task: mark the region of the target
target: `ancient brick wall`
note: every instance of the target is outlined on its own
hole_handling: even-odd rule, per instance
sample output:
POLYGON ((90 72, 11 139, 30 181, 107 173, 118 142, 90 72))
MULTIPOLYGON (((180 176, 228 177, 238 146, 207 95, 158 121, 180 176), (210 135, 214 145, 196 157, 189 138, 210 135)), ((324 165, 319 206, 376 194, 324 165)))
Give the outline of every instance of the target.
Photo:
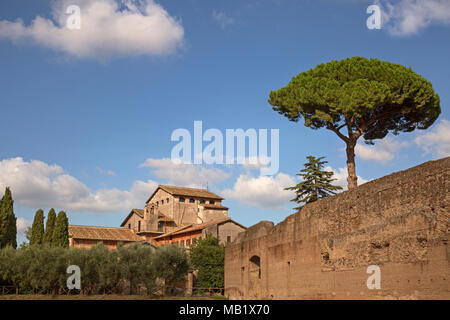
POLYGON ((261 222, 239 235, 236 241, 226 247, 225 268, 225 292, 231 299, 315 299, 432 298, 450 299, 450 187, 450 157, 435 161, 431 161, 404 171, 398 172, 364 184, 353 190, 304 206, 301 211, 290 216, 276 226, 267 221, 261 222), (381 271, 381 289, 369 290, 366 284, 368 278, 367 269, 369 265, 378 265, 381 271))

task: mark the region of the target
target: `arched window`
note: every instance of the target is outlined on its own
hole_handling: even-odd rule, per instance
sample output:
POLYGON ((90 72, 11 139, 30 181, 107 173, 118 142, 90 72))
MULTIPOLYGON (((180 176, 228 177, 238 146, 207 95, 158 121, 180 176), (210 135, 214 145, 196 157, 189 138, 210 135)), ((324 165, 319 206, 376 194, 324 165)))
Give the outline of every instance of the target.
POLYGON ((253 273, 257 273, 258 280, 259 279, 261 279, 261 272, 260 261, 260 257, 255 255, 250 258, 250 267, 249 271, 253 273))

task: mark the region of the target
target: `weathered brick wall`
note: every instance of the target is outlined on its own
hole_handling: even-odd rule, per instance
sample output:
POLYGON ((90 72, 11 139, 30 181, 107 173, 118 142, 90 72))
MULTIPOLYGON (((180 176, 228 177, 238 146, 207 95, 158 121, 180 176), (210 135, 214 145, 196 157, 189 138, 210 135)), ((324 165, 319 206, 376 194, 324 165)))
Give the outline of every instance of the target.
POLYGON ((439 298, 450 299, 450 191, 450 157, 436 161, 432 161, 364 184, 353 190, 340 193, 333 197, 304 206, 301 211, 290 216, 276 226, 269 222, 261 222, 239 235, 238 239, 226 248, 225 267, 225 292, 230 298, 239 299, 265 298, 272 299, 315 299, 319 298, 334 299, 401 298, 439 298), (369 265, 378 265, 381 270, 381 290, 369 290, 365 284, 369 276, 366 272, 369 265))

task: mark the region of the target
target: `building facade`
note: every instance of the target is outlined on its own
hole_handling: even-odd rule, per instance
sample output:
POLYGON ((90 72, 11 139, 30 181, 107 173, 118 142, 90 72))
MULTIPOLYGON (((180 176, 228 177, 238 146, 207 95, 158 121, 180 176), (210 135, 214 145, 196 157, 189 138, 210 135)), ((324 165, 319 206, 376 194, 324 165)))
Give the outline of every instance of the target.
POLYGON ((69 226, 69 232, 70 246, 77 247, 89 247, 97 243, 102 242, 110 248, 116 248, 119 242, 127 244, 143 241, 158 246, 164 244, 176 243, 190 248, 195 239, 212 235, 219 238, 222 244, 233 242, 239 233, 245 231, 246 228, 228 217, 228 208, 222 205, 223 198, 206 189, 189 188, 163 185, 159 185, 147 200, 144 209, 132 209, 122 222, 120 228, 84 226, 69 226))
POLYGON ((88 248, 99 243, 102 243, 110 249, 115 249, 121 242, 124 246, 134 243, 141 242, 144 240, 135 234, 132 230, 121 228, 107 227, 87 226, 69 225, 69 247, 88 248))
POLYGON ((212 236, 218 238, 221 244, 231 243, 235 239, 239 233, 245 231, 246 228, 228 217, 224 219, 216 220, 200 224, 193 224, 181 227, 172 231, 153 238, 153 245, 158 246, 168 244, 178 244, 189 249, 196 239, 204 238, 208 236, 212 236))

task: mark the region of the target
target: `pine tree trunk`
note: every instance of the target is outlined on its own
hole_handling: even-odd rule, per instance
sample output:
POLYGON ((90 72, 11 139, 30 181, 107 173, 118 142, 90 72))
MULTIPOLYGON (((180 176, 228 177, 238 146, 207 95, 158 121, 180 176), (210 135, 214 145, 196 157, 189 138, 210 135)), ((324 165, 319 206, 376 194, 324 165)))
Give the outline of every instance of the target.
POLYGON ((352 141, 347 143, 346 151, 347 157, 347 165, 348 175, 347 179, 348 185, 348 189, 352 189, 357 187, 357 178, 355 166, 355 155, 354 151, 356 143, 352 141))

